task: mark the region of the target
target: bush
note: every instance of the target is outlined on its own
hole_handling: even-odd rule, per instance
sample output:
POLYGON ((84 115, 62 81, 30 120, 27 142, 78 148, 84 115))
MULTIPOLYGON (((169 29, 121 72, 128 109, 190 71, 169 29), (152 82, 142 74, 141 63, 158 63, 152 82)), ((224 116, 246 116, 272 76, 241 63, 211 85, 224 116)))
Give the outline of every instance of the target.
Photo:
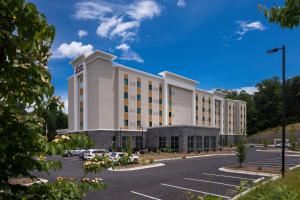
POLYGON ((242 167, 242 163, 244 162, 246 156, 247 150, 245 143, 246 142, 242 139, 238 142, 237 147, 237 153, 238 161, 240 165, 240 167, 242 167))

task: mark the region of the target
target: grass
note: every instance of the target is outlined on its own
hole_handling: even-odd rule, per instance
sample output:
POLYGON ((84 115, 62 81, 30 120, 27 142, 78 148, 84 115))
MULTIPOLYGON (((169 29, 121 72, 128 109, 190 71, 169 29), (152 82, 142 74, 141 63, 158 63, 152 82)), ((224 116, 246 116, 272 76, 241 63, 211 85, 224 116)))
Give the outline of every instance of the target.
POLYGON ((296 200, 300 199, 300 167, 295 169, 287 172, 285 178, 280 178, 274 181, 271 181, 263 185, 262 184, 258 184, 255 189, 239 199, 240 200, 274 200, 272 199, 281 200, 296 200))

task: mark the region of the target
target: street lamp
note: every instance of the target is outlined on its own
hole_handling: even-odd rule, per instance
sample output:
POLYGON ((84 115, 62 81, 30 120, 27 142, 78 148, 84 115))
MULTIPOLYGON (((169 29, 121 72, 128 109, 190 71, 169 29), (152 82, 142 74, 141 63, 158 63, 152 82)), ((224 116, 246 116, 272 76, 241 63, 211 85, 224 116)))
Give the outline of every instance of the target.
POLYGON ((121 144, 121 128, 120 126, 119 133, 119 145, 120 151, 122 149, 121 144))
POLYGON ((285 139, 285 135, 286 117, 285 105, 286 107, 285 90, 286 85, 285 76, 285 47, 284 45, 280 48, 274 48, 270 50, 267 51, 267 54, 270 54, 278 52, 280 49, 282 52, 282 101, 283 105, 282 112, 282 175, 284 178, 285 174, 285 143, 286 143, 285 139))

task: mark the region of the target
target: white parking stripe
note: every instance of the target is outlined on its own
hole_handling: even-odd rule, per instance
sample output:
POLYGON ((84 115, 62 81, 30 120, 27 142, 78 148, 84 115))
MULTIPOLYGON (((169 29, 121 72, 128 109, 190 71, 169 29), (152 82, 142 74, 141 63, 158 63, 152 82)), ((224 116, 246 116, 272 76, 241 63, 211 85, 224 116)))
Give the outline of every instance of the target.
POLYGON ((141 196, 146 197, 150 199, 158 200, 162 200, 158 198, 157 198, 147 195, 133 191, 130 192, 141 196))
POLYGON ((215 176, 224 177, 237 179, 248 180, 252 180, 253 181, 257 179, 247 178, 234 176, 224 175, 216 174, 202 173, 202 174, 210 176, 215 176))
POLYGON ((227 199, 230 199, 230 197, 216 194, 212 193, 204 192, 205 191, 196 190, 188 188, 186 188, 178 186, 167 184, 161 183, 161 185, 165 186, 179 189, 183 190, 190 191, 198 193, 201 193, 207 195, 215 196, 227 199))
POLYGON ((204 180, 200 179, 188 178, 184 178, 185 180, 189 180, 193 181, 202 182, 215 184, 227 186, 235 187, 239 187, 239 185, 236 185, 224 183, 211 181, 204 180))

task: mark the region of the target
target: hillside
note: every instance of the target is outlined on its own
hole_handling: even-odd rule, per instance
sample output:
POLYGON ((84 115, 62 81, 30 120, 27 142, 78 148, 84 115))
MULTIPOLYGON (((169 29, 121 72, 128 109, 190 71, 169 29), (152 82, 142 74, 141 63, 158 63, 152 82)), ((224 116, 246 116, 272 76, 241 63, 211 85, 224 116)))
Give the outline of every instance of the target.
MULTIPOLYGON (((272 128, 261 131, 254 135, 252 135, 247 138, 248 142, 257 143, 263 143, 263 141, 267 140, 269 144, 273 144, 274 143, 274 139, 278 139, 281 138, 281 127, 274 127, 276 128, 272 128)), ((291 124, 286 127, 286 138, 289 139, 291 134, 294 133, 295 133, 298 139, 298 144, 300 144, 300 123, 294 123, 296 124, 291 124)))

